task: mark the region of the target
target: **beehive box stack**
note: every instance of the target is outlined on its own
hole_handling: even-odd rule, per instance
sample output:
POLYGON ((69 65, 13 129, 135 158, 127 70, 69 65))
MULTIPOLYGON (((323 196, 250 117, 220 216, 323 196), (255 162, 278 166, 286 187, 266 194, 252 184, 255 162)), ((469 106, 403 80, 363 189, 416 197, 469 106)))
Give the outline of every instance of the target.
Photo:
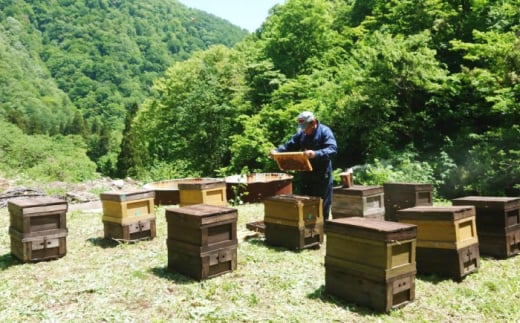
POLYGON ((196 181, 183 183, 178 183, 179 193, 179 203, 180 207, 197 204, 204 204, 222 206, 227 206, 226 187, 226 182, 222 179, 201 179, 196 181))
POLYGON ((383 183, 384 192, 385 220, 390 221, 397 221, 396 214, 397 210, 418 206, 433 206, 433 184, 409 183, 383 183))
POLYGON ((350 187, 335 187, 333 190, 333 196, 331 210, 332 215, 334 219, 346 217, 366 217, 380 220, 384 220, 385 211, 384 202, 384 194, 382 186, 370 186, 354 185, 350 187))
POLYGON ((487 255, 499 258, 505 258, 513 256, 520 253, 520 197, 502 197, 480 196, 468 196, 451 200, 453 205, 471 205, 475 207, 476 211, 476 221, 480 252, 483 255, 487 255))
POLYGON ((118 191, 101 193, 100 197, 103 209, 103 220, 105 238, 124 241, 135 241, 145 239, 153 239, 156 235, 156 222, 154 200, 155 195, 154 191, 142 190, 134 190, 130 191, 118 191))
POLYGON ((327 293, 340 297, 348 301, 373 308, 378 311, 386 312, 394 308, 402 307, 415 299, 415 286, 416 264, 415 257, 417 229, 415 225, 357 217, 347 217, 328 221, 326 226, 325 289, 327 293))
POLYGON ((475 208, 471 206, 419 206, 396 211, 399 222, 417 225, 417 243, 416 254, 417 272, 427 274, 438 274, 442 276, 447 276, 460 280, 467 275, 476 271, 480 266, 480 257, 475 216, 475 208))
POLYGON ((289 249, 298 250, 306 248, 319 247, 323 241, 324 223, 322 205, 322 199, 318 197, 303 196, 297 195, 279 195, 264 199, 264 210, 265 240, 267 244, 284 247, 289 249))
POLYGON ((11 251, 14 256, 24 262, 29 262, 53 259, 63 257, 66 253, 66 239, 68 232, 66 225, 66 214, 68 207, 67 202, 56 198, 46 197, 39 197, 35 198, 24 198, 12 200, 8 202, 8 208, 10 216, 10 226, 9 231, 11 243, 11 251))
POLYGON ((167 245, 168 251, 168 269, 188 276, 198 280, 202 280, 233 271, 237 268, 237 238, 236 227, 238 215, 237 209, 221 206, 198 204, 175 208, 167 208, 165 212, 168 231, 167 245))

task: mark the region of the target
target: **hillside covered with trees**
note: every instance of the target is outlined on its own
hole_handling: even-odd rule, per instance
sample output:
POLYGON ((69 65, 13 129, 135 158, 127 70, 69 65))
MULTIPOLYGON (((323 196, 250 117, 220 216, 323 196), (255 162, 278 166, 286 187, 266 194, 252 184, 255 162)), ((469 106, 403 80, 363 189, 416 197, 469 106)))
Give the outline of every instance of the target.
POLYGON ((215 44, 233 45, 248 33, 224 20, 198 10, 189 9, 175 0, 117 1, 111 0, 79 1, 57 0, 35 1, 6 0, 0 2, 0 89, 0 118, 17 126, 27 135, 77 135, 83 138, 84 146, 89 159, 96 163, 98 170, 108 175, 114 175, 126 114, 149 96, 152 82, 175 62, 184 60, 197 50, 204 50, 215 44))
POLYGON ((30 87, 32 95, 39 93, 31 107, 35 111, 17 111, 1 100, 0 107, 5 119, 30 133, 38 128, 23 129, 27 117, 39 114, 52 117, 43 129, 58 129, 47 134, 75 134, 84 137, 87 154, 104 174, 152 180, 192 176, 218 176, 237 173, 276 171, 276 165, 267 156, 268 151, 288 138, 296 131, 295 118, 301 110, 314 110, 320 121, 333 128, 339 144, 339 153, 333 165, 339 170, 354 166, 355 181, 361 184, 381 184, 387 181, 417 181, 434 183, 438 197, 447 198, 469 194, 520 195, 520 1, 454 0, 385 1, 379 0, 289 0, 283 5, 275 6, 261 28, 237 43, 244 33, 227 25, 214 25, 197 33, 203 51, 194 51, 193 43, 177 35, 177 30, 193 31, 197 18, 173 1, 164 1, 152 6, 150 1, 101 1, 87 1, 85 5, 70 1, 7 1, 16 11, 2 11, 1 42, 10 44, 0 57, 12 57, 12 63, 0 67, 13 69, 5 83, 12 87, 10 94, 26 102, 22 92, 30 87), (189 18, 177 20, 168 15, 179 11, 189 18), (113 17, 112 25, 108 27, 102 17, 113 17), (90 11, 96 12, 86 23, 81 23, 90 11), (71 13, 76 12, 74 23, 67 23, 71 13))

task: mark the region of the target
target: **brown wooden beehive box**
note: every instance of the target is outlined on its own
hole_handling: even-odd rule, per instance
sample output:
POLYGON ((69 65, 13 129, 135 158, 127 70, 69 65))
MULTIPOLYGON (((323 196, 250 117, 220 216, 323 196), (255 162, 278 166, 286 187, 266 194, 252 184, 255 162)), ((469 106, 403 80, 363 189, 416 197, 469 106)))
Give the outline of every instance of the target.
POLYGON ((226 184, 224 180, 202 180, 186 183, 178 183, 179 193, 179 203, 180 207, 197 204, 204 204, 222 206, 227 206, 226 188, 226 184))
POLYGON ((323 241, 323 228, 324 224, 322 205, 322 199, 318 197, 303 196, 297 195, 278 195, 264 199, 264 213, 265 239, 266 243, 275 246, 281 246, 289 249, 298 250, 306 248, 318 247, 323 241))
POLYGON ((10 216, 10 226, 19 232, 25 234, 34 233, 41 235, 43 231, 59 229, 66 229, 66 214, 68 207, 67 202, 56 198, 46 197, 37 197, 35 198, 25 198, 15 199, 8 202, 8 208, 10 216))
POLYGON ((393 308, 401 307, 414 300, 415 296, 415 276, 416 272, 415 255, 415 242, 417 231, 415 225, 370 219, 359 217, 349 217, 328 221, 325 230, 327 235, 326 246, 327 250, 325 258, 325 288, 326 292, 352 302, 367 306, 379 311, 387 311, 393 308))
POLYGON ((235 270, 237 265, 237 242, 236 225, 238 214, 236 209, 223 206, 197 204, 183 207, 166 209, 166 216, 168 228, 168 237, 167 241, 168 253, 168 268, 198 280, 209 278, 235 270))
POLYGON ((364 217, 382 220, 384 220, 385 211, 384 202, 384 194, 382 186, 370 186, 354 185, 350 187, 335 187, 333 190, 333 196, 331 210, 333 218, 352 217, 364 217))
POLYGON ((66 214, 68 207, 67 202, 56 198, 48 197, 39 197, 35 198, 23 198, 12 200, 8 202, 8 208, 10 215, 10 226, 9 230, 11 245, 11 253, 17 258, 24 262, 30 262, 54 259, 62 257, 66 254, 66 237, 68 233, 66 225, 66 214))
POLYGON ((136 222, 142 219, 147 218, 154 214, 154 199, 155 193, 154 191, 140 190, 135 190, 131 191, 118 191, 101 193, 100 197, 103 209, 103 215, 108 222, 122 223, 120 219, 125 218, 125 221, 132 223, 136 222))
POLYGON ((155 217, 148 217, 148 218, 132 222, 119 223, 110 221, 103 221, 104 231, 104 238, 111 239, 123 241, 136 241, 148 239, 154 239, 156 236, 156 224, 155 217))
POLYGON ((66 253, 66 243, 67 229, 62 229, 48 230, 45 234, 41 235, 31 234, 24 234, 11 227, 9 230, 11 245, 11 253, 17 258, 23 262, 32 262, 55 259, 63 257, 66 253))
POLYGON ((237 244, 229 244, 226 247, 214 248, 210 250, 201 251, 201 249, 191 244, 184 243, 176 240, 167 239, 168 257, 168 270, 177 272, 200 281, 224 274, 236 270, 237 266, 237 244))
POLYGON ((377 281, 370 279, 344 271, 337 267, 325 265, 325 292, 343 299, 350 302, 369 307, 380 312, 385 312, 402 307, 415 300, 415 282, 416 272, 411 272, 402 274, 384 281, 377 281))
POLYGON ((471 206, 419 206, 397 210, 397 217, 400 223, 408 223, 417 225, 417 245, 416 252, 417 272, 422 273, 433 273, 451 277, 459 280, 469 274, 478 270, 480 263, 480 258, 475 217, 475 208, 471 206))
POLYGON ((457 198, 452 200, 452 205, 471 205, 475 207, 476 211, 476 220, 477 232, 479 239, 479 246, 481 255, 487 255, 499 258, 506 258, 520 253, 520 198, 516 197, 471 196, 457 198))
POLYGON ((199 246, 204 247, 208 250, 230 242, 234 244, 237 244, 236 225, 238 217, 237 209, 228 207, 202 204, 197 204, 176 208, 167 208, 165 212, 168 229, 168 239, 175 240, 199 246))
POLYGON ((433 205, 433 184, 413 183, 384 183, 383 186, 384 190, 385 220, 392 221, 397 221, 396 214, 397 210, 417 206, 429 206, 433 205))

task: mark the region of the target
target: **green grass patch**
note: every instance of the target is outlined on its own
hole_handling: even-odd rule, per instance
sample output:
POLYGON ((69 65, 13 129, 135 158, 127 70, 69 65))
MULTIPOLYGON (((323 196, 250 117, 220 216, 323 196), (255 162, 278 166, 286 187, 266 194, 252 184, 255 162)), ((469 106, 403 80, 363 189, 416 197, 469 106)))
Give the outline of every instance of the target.
MULTIPOLYGON (((266 246, 262 237, 253 237, 240 242, 238 248, 238 266, 236 271, 200 282, 195 281, 180 274, 167 271, 166 222, 163 208, 156 208, 157 236, 154 240, 125 244, 115 243, 103 240, 102 212, 69 212, 67 216, 67 255, 57 260, 26 264, 22 264, 10 255, 9 217, 5 208, 0 211, 0 226, 4 232, 0 236, 0 321, 7 322, 47 321, 138 322, 186 321, 235 322, 400 322, 517 321, 520 317, 518 302, 520 295, 520 257, 498 260, 482 257, 480 270, 459 282, 434 276, 416 276, 416 300, 404 307, 386 314, 376 313, 367 308, 324 294, 324 267, 325 243, 320 249, 297 252, 266 246)), ((247 222, 263 220, 263 204, 238 205, 238 237, 252 234, 244 227, 247 222)))

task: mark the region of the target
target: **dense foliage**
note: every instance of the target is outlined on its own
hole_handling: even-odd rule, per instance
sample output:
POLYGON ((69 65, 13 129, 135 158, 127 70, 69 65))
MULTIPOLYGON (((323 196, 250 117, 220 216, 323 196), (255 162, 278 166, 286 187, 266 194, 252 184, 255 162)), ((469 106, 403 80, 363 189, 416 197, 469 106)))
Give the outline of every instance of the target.
POLYGON ((193 51, 205 49, 214 44, 231 46, 244 37, 247 32, 221 19, 197 10, 189 9, 175 0, 129 0, 125 1, 111 0, 78 1, 62 0, 27 1, 15 0, 0 0, 0 111, 0 118, 16 125, 27 134, 69 135, 78 134, 84 138, 88 148, 87 155, 98 164, 98 170, 114 176, 117 157, 119 153, 126 113, 149 96, 152 82, 175 62, 188 58, 193 51))
POLYGON ((212 48, 172 67, 166 76, 156 83, 157 96, 149 100, 138 113, 131 133, 141 164, 129 169, 130 174, 150 174, 149 169, 159 164, 170 175, 196 174, 210 175, 251 171, 276 171, 275 164, 267 158, 268 149, 281 143, 295 131, 294 118, 300 110, 311 109, 334 130, 339 144, 339 154, 333 165, 339 169, 355 166, 358 182, 380 184, 385 181, 429 181, 435 184, 439 196, 447 198, 464 194, 518 195, 520 191, 520 28, 520 0, 499 1, 473 0, 364 1, 290 0, 271 9, 271 15, 259 30, 233 49, 212 48))
POLYGON ((332 127, 338 140, 339 152, 334 163, 336 172, 354 166, 356 182, 363 184, 381 184, 386 181, 428 181, 434 184, 439 197, 448 198, 465 194, 520 195, 520 0, 371 0, 289 0, 273 8, 261 28, 235 45, 245 32, 211 16, 187 9, 175 1, 100 0, 96 1, 0 1, 0 85, 0 113, 4 120, 15 124, 27 134, 78 135, 85 139, 88 155, 104 174, 152 180, 190 176, 217 176, 235 173, 277 171, 276 166, 266 153, 295 132, 295 116, 302 110, 314 110, 320 121, 332 127))

